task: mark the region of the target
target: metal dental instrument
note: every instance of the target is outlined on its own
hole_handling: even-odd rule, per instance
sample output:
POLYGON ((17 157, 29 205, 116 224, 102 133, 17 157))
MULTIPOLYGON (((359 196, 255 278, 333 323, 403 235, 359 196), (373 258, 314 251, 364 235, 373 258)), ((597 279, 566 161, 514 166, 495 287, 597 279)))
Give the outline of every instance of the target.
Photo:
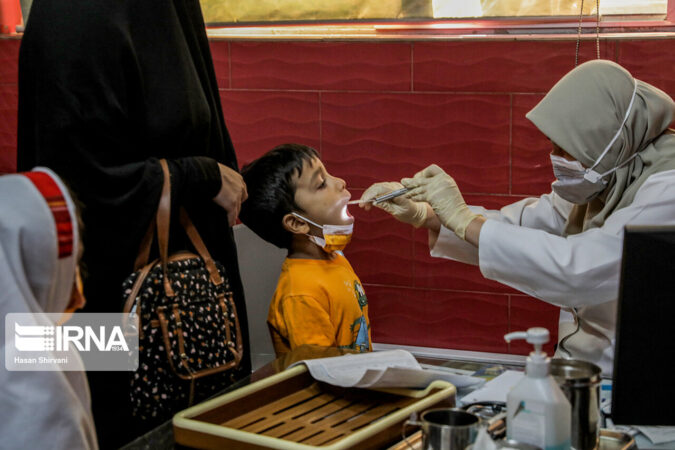
MULTIPOLYGON (((371 202, 375 204, 386 201, 404 194, 410 190, 407 188, 402 188, 397 190, 396 190, 375 198, 369 200, 366 202, 371 202)), ((348 205, 353 204, 361 203, 361 200, 352 200, 347 203, 348 205)), ((366 203, 365 201, 362 203, 366 203)))

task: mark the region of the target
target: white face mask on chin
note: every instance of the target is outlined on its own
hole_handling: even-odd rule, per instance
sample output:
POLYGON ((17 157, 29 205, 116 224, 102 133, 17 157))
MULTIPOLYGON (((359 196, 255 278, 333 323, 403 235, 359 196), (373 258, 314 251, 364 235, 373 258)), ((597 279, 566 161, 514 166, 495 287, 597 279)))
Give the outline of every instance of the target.
POLYGON ((353 233, 353 224, 343 225, 331 225, 327 224, 322 226, 294 212, 291 213, 291 214, 317 227, 322 229, 323 237, 314 236, 310 234, 308 234, 309 239, 324 250, 329 253, 343 250, 350 241, 353 233))
POLYGON ((562 157, 554 155, 550 155, 550 157, 556 181, 552 183, 552 188, 554 192, 562 198, 572 203, 580 205, 588 203, 603 191, 608 183, 604 178, 629 162, 639 154, 634 154, 624 162, 602 174, 598 173, 594 169, 608 152, 616 140, 620 135, 622 129, 630 113, 636 95, 637 85, 637 81, 635 81, 633 93, 622 122, 614 136, 591 168, 585 169, 579 161, 570 161, 562 157))

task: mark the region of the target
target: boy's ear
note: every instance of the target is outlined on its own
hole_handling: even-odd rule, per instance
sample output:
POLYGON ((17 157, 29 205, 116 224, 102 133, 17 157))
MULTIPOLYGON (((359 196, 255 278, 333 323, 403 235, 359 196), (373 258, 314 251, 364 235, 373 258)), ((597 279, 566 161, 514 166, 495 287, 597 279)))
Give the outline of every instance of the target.
POLYGON ((294 234, 309 234, 310 228, 308 223, 292 214, 289 213, 284 216, 282 220, 282 224, 285 229, 290 232, 294 234))

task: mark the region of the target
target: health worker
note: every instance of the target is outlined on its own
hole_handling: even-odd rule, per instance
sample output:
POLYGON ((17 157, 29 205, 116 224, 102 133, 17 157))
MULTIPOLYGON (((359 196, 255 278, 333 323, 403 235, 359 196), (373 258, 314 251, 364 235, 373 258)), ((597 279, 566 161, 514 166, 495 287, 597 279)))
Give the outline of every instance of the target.
MULTIPOLYGON (((412 177, 401 180, 402 185, 410 189, 406 196, 375 204, 403 222, 429 228, 430 255, 478 265, 483 275, 561 308, 556 356, 590 361, 600 366, 606 376, 612 373, 616 314, 624 229, 625 225, 675 225, 675 131, 668 129, 675 112, 673 99, 657 88, 634 78, 624 68, 610 61, 596 60, 582 64, 564 76, 526 116, 551 141, 552 149, 550 156, 555 176, 551 192, 536 198, 527 198, 496 211, 466 204, 454 179, 438 166, 432 165, 412 177)), ((377 183, 365 191, 360 206, 370 210, 369 199, 401 187, 400 183, 377 183)))

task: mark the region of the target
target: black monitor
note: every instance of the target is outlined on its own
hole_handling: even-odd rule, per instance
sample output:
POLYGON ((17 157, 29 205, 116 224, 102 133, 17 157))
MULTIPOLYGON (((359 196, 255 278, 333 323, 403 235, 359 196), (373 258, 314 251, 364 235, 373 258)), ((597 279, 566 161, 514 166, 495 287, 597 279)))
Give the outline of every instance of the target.
POLYGON ((675 299, 675 226, 626 226, 624 241, 617 318, 615 355, 613 375, 611 417, 614 424, 639 425, 675 425, 675 299))

